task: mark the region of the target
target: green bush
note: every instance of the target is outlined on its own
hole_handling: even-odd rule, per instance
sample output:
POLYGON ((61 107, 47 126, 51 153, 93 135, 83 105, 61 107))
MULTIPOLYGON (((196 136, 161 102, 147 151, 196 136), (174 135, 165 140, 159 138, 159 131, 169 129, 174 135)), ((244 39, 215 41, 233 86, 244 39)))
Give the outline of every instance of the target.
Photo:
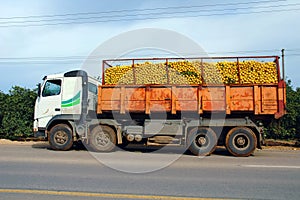
POLYGON ((285 116, 278 120, 272 120, 272 121, 268 127, 266 127, 266 137, 272 139, 299 139, 300 133, 300 88, 293 89, 292 85, 291 80, 287 80, 287 86, 286 90, 287 100, 286 105, 287 113, 285 116))
POLYGON ((32 90, 24 88, 18 86, 14 86, 9 92, 9 94, 5 94, 2 92, 0 92, 0 132, 2 138, 14 139, 22 137, 29 137, 33 136, 32 127, 34 111, 34 105, 37 94, 36 95, 36 90, 32 90))

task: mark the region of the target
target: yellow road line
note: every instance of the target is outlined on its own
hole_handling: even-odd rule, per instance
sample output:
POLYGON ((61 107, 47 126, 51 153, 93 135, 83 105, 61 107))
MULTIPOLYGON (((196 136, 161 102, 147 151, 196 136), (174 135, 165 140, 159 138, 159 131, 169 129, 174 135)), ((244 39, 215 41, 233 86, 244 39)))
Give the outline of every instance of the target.
POLYGON ((27 194, 31 194, 52 195, 67 196, 88 197, 100 197, 126 199, 149 199, 170 200, 219 200, 216 198, 205 198, 185 197, 168 196, 156 195, 148 195, 128 194, 108 193, 102 193, 82 192, 63 191, 45 190, 40 190, 20 189, 0 189, 0 193, 10 193, 27 194))

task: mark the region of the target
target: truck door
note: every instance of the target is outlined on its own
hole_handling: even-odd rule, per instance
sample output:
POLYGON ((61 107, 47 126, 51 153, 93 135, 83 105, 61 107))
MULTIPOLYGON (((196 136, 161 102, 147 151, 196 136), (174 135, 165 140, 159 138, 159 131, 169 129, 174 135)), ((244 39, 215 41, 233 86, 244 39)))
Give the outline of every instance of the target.
POLYGON ((36 114, 37 114, 36 118, 38 119, 39 127, 46 127, 46 126, 49 121, 53 116, 61 114, 61 90, 62 80, 60 79, 48 79, 44 84, 43 88, 42 89, 41 96, 37 99, 38 103, 37 105, 38 105, 36 114))
POLYGON ((62 114, 68 114, 79 115, 81 114, 82 94, 82 78, 80 77, 65 77, 64 79, 63 86, 61 106, 62 108, 62 114))

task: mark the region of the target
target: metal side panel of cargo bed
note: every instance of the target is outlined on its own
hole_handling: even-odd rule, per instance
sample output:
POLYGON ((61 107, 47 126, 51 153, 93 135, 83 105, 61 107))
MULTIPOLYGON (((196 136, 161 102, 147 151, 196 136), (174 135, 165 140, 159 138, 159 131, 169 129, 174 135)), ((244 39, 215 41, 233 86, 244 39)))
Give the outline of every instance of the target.
POLYGON ((212 85, 208 86, 202 85, 103 85, 98 87, 98 103, 97 110, 98 114, 109 112, 118 112, 124 114, 129 112, 134 113, 141 113, 148 114, 156 112, 167 112, 173 114, 180 112, 192 112, 200 114, 204 113, 223 112, 229 115, 233 112, 244 113, 251 113, 255 115, 273 115, 277 118, 281 117, 285 112, 285 84, 283 80, 276 84, 246 85, 212 85))

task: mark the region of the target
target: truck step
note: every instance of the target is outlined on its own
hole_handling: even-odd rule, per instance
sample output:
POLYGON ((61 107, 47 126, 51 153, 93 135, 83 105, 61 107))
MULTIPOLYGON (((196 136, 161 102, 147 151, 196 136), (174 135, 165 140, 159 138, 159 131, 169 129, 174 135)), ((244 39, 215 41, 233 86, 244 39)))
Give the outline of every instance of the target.
POLYGON ((179 138, 175 138, 171 136, 153 136, 155 137, 148 138, 148 140, 147 144, 151 144, 152 146, 152 144, 167 145, 181 145, 181 139, 179 138))

